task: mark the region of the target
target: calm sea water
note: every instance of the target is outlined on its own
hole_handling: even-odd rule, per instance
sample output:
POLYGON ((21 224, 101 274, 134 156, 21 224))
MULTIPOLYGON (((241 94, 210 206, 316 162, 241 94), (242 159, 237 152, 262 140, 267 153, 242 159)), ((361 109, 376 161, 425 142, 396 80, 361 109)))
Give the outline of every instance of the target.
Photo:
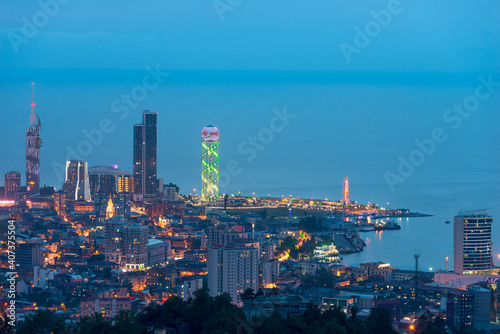
MULTIPOLYGON (((500 218, 499 130, 500 91, 496 92, 455 129, 442 118, 446 110, 471 95, 478 84, 477 75, 444 77, 436 75, 371 75, 272 73, 173 73, 156 89, 148 92, 144 100, 133 105, 126 116, 113 112, 112 103, 141 83, 146 71, 137 71, 122 77, 114 73, 68 77, 61 73, 36 73, 36 108, 42 120, 41 183, 62 187, 61 167, 71 150, 75 150, 90 166, 118 164, 121 169, 132 171, 132 125, 141 122, 141 110, 158 111, 158 176, 180 185, 182 193, 199 192, 200 184, 201 129, 210 123, 220 129, 221 172, 238 171, 224 180, 222 191, 306 197, 337 199, 341 197, 343 176, 349 176, 351 199, 363 203, 368 202, 432 214, 430 218, 415 218, 401 221, 402 230, 363 234, 368 247, 361 253, 343 257, 348 264, 380 260, 401 268, 413 268, 413 253, 421 253, 421 268, 444 269, 446 256, 450 256, 450 270, 452 261, 452 224, 445 225, 459 210, 488 209, 495 219, 494 225, 500 218), (406 159, 417 147, 415 141, 430 138, 433 131, 439 127, 447 136, 404 181, 391 188, 386 181, 385 172, 397 173, 400 156, 406 159), (110 121, 114 130, 94 139, 95 144, 88 145, 83 131, 97 129, 104 118, 110 121), (285 109, 293 117, 283 128, 272 120, 285 109), (260 136, 257 150, 250 154, 252 137, 260 136)), ((0 82, 0 174, 16 169, 24 174, 25 131, 29 121, 31 97, 30 75, 10 77, 0 82)), ((494 226, 494 253, 500 253, 499 229, 494 226)))

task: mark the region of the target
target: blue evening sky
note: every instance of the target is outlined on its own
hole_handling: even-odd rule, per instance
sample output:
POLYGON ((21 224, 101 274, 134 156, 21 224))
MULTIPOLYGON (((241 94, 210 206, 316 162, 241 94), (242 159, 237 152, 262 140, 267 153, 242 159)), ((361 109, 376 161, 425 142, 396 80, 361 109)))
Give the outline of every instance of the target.
MULTIPOLYGON (((44 26, 43 17, 35 15, 42 9, 38 1, 4 1, 0 2, 0 70, 5 70, 0 81, 14 80, 12 69, 77 69, 82 68, 143 69, 147 65, 160 63, 163 68, 174 69, 244 70, 361 71, 462 72, 500 72, 500 2, 492 0, 479 1, 431 0, 400 0, 399 13, 391 15, 390 23, 371 39, 370 44, 352 57, 352 61, 348 64, 339 46, 342 42, 354 45, 355 27, 363 29, 373 18, 371 12, 386 9, 392 1, 288 0, 219 0, 231 8, 220 16, 211 0, 130 1, 66 0, 44 26), (41 23, 38 33, 19 46, 18 53, 14 52, 8 33, 15 33, 22 37, 23 17, 32 23, 34 15, 41 23)), ((41 0, 48 3, 56 0, 41 0)))

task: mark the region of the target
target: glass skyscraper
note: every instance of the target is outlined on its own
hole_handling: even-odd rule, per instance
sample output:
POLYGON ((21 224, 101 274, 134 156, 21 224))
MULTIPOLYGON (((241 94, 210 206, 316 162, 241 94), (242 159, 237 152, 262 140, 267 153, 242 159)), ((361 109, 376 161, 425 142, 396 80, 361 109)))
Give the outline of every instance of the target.
POLYGON ((146 110, 143 113, 143 123, 134 125, 134 150, 133 157, 134 191, 135 199, 141 199, 145 197, 153 197, 157 195, 157 113, 146 110))

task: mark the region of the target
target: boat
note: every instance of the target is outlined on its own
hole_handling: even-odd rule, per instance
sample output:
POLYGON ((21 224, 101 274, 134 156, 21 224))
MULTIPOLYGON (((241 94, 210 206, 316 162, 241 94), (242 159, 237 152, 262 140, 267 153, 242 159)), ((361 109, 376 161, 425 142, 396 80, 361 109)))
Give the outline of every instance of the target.
POLYGON ((375 225, 374 229, 377 230, 400 230, 401 228, 401 226, 395 222, 393 221, 388 221, 388 222, 375 225))
POLYGON ((450 224, 451 223, 448 219, 445 223, 446 224, 450 224))

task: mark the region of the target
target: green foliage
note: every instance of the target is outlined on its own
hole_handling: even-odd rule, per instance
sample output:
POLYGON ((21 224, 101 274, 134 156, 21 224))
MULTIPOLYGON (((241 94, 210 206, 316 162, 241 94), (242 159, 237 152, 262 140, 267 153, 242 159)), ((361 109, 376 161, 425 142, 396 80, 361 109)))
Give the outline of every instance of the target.
POLYGON ((293 249, 295 249, 296 244, 297 246, 297 241, 292 237, 291 236, 287 236, 283 241, 280 247, 280 251, 289 251, 293 249))
POLYGON ((303 219, 301 219, 298 225, 299 229, 302 230, 306 231, 308 233, 321 231, 322 230, 322 226, 323 218, 321 217, 314 216, 310 216, 303 219))
POLYGON ((14 333, 14 329, 15 327, 9 324, 9 321, 11 321, 8 317, 7 319, 7 314, 4 312, 3 312, 0 317, 0 334, 12 334, 14 333))
MULTIPOLYGON (((161 305, 153 304, 149 306, 142 312, 136 315, 122 310, 112 323, 103 319, 102 315, 97 313, 80 320, 78 334, 146 334, 152 327, 170 327, 187 334, 220 334, 257 333, 287 334, 294 333, 319 334, 335 333, 340 334, 394 334, 390 323, 388 311, 381 309, 372 309, 370 317, 367 321, 362 321, 356 317, 356 308, 352 309, 350 318, 340 309, 335 307, 322 313, 316 305, 310 304, 303 314, 294 315, 274 313, 268 318, 255 318, 250 321, 246 318, 242 310, 233 304, 229 295, 225 293, 215 297, 210 296, 207 289, 201 289, 194 292, 194 298, 184 301, 178 297, 172 297, 161 305)), ((18 329, 18 333, 24 334, 53 333, 64 333, 64 320, 49 311, 38 311, 34 316, 28 317, 26 323, 18 329)), ((442 327, 442 319, 435 319, 431 321, 437 329, 442 327)), ((259 295, 248 289, 242 294, 249 297, 259 295)), ((428 334, 445 334, 438 331, 429 331, 428 334)))
POLYGON ((313 287, 317 286, 317 280, 319 280, 319 287, 324 288, 334 288, 335 286, 336 277, 333 274, 333 273, 324 268, 320 268, 317 272, 317 275, 306 275, 302 280, 303 284, 301 284, 305 287, 313 287))
POLYGON ((390 314, 388 310, 380 308, 372 308, 367 323, 368 327, 370 328, 372 333, 377 334, 388 334, 392 333, 396 334, 397 332, 393 330, 391 325, 390 314))
POLYGON ((32 315, 28 315, 25 320, 24 323, 17 328, 16 333, 21 334, 39 334, 52 333, 54 334, 65 333, 65 322, 63 318, 48 310, 38 310, 32 315))

